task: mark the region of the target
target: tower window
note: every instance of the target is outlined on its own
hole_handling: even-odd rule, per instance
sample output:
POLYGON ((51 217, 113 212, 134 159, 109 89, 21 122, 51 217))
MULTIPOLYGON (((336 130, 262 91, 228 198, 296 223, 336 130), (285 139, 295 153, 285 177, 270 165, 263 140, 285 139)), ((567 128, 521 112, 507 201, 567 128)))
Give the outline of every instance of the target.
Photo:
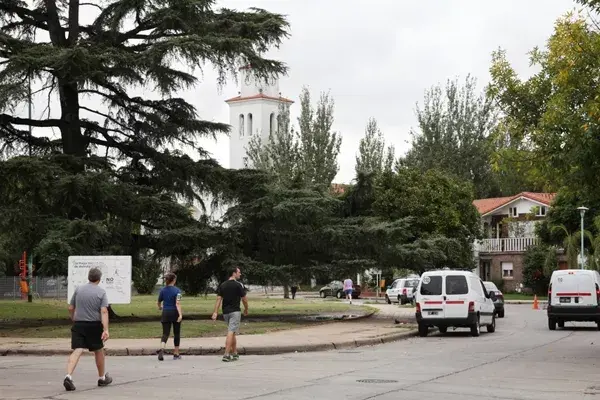
POLYGON ((239 116, 239 136, 242 137, 244 136, 244 129, 245 127, 244 116, 245 115, 241 114, 239 116))
POLYGON ((253 135, 253 117, 252 113, 249 113, 247 117, 248 117, 248 135, 251 136, 253 135))
POLYGON ((270 114, 270 132, 271 134, 275 133, 276 125, 276 119, 275 114, 274 112, 270 114))

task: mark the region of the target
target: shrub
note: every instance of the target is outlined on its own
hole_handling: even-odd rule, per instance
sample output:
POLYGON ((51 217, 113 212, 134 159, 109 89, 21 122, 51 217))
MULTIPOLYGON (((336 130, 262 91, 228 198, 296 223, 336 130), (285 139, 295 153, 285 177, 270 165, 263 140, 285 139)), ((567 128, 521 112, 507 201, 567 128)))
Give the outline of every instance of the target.
POLYGON ((541 295, 547 293, 550 277, 552 271, 548 270, 547 265, 549 261, 549 254, 554 249, 544 245, 535 245, 537 246, 532 246, 525 252, 523 270, 523 284, 532 290, 534 294, 541 295))

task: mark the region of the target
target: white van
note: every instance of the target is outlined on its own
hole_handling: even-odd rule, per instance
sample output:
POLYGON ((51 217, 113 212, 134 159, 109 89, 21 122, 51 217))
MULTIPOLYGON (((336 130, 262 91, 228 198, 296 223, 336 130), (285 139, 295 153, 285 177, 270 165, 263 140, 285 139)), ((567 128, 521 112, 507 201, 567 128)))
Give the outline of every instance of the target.
POLYGON ((479 336, 481 326, 486 326, 489 333, 495 332, 495 307, 493 301, 496 293, 488 293, 483 283, 479 277, 470 271, 446 270, 424 272, 422 276, 416 291, 416 319, 418 323, 419 335, 423 337, 427 336, 429 327, 437 326, 441 333, 446 333, 448 327, 461 327, 470 328, 472 336, 479 336))
POLYGON ((553 272, 551 278, 548 293, 548 305, 547 309, 548 323, 549 330, 555 330, 557 325, 563 329, 565 321, 584 321, 595 322, 600 330, 600 274, 596 271, 590 270, 572 269, 570 270, 558 270, 553 272))
POLYGON ((419 282, 419 278, 401 278, 395 280, 392 284, 386 291, 385 299, 389 305, 393 302, 397 302, 402 305, 412 302, 413 298, 413 289, 417 286, 419 282))

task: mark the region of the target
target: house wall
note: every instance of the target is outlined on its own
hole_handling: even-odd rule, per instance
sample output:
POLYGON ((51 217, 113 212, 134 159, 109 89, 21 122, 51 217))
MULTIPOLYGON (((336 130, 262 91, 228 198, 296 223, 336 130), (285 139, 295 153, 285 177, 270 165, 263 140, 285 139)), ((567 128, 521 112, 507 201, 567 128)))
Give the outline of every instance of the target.
POLYGON ((538 207, 542 206, 542 204, 526 199, 520 199, 506 205, 499 209, 494 212, 494 215, 502 214, 503 216, 504 214, 508 215, 510 208, 517 208, 518 214, 527 214, 531 213, 533 207, 538 207))
POLYGON ((491 261, 491 276, 493 281, 504 281, 504 292, 510 292, 515 291, 518 286, 523 282, 523 254, 502 254, 500 255, 495 255, 485 258, 491 261), (513 262, 513 278, 502 278, 502 262, 513 262))
POLYGON ((550 208, 527 199, 519 199, 498 209, 492 214, 481 218, 481 225, 485 238, 498 238, 531 237, 535 236, 535 227, 537 222, 544 219, 546 216, 535 216, 532 218, 526 215, 531 213, 534 207, 546 207, 546 214, 550 208), (509 212, 511 208, 517 208, 518 217, 513 217, 509 212), (508 217, 517 219, 517 222, 502 222, 508 217), (497 230, 500 224, 500 231, 497 230))
MULTIPOLYGON (((504 282, 504 292, 514 292, 523 281, 524 254, 498 254, 483 257, 480 261, 479 270, 481 270, 481 266, 483 262, 490 262, 491 280, 495 282, 502 281, 504 282), (513 278, 503 278, 502 273, 502 262, 513 262, 513 278)), ((564 254, 557 254, 558 264, 558 269, 567 269, 566 259, 564 254)))

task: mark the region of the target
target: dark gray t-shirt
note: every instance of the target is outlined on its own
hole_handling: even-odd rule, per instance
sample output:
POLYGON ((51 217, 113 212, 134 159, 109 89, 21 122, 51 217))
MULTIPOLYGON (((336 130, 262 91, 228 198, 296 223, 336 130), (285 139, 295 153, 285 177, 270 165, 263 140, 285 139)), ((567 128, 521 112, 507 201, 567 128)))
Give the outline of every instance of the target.
POLYGON ((78 322, 83 321, 92 322, 97 321, 101 321, 101 307, 108 307, 108 298, 105 290, 96 284, 89 283, 78 287, 77 287, 69 304, 75 307, 74 321, 78 322))

